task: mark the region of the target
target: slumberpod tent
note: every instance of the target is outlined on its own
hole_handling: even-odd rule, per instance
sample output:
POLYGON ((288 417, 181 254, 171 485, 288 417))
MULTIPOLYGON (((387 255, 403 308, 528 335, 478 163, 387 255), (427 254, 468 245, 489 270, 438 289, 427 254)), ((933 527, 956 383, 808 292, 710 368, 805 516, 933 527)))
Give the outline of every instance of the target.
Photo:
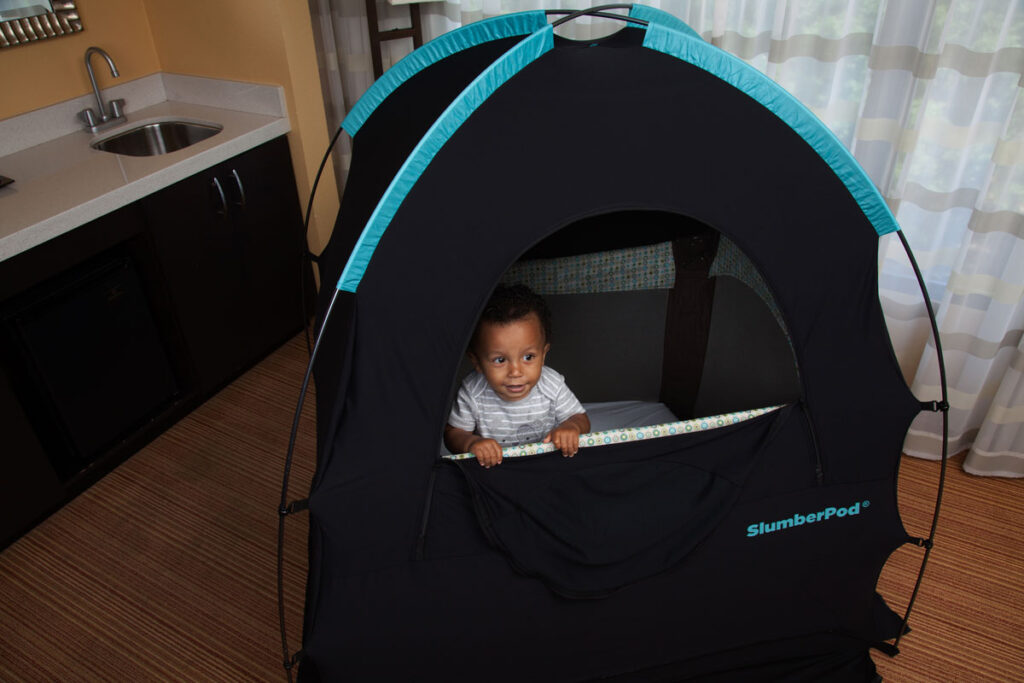
POLYGON ((874 590, 889 554, 906 543, 931 544, 906 532, 897 510, 896 481, 901 448, 911 420, 926 406, 909 392, 892 351, 877 294, 878 239, 899 227, 867 176, 825 126, 771 80, 712 46, 668 13, 632 4, 622 29, 603 39, 580 43, 554 36, 550 12, 525 12, 474 23, 432 41, 389 70, 354 107, 343 125, 354 141, 351 170, 332 240, 318 261, 323 278, 312 372, 317 385, 318 460, 309 498, 280 507, 283 516, 309 507, 309 564, 302 646, 293 659, 301 681, 872 680, 871 647, 892 655, 907 623, 874 590), (502 465, 487 470, 460 454, 443 454, 440 441, 477 317, 496 284, 525 281, 547 297, 555 315, 549 363, 564 374, 591 414, 594 429, 571 460, 532 444, 510 449, 502 465))

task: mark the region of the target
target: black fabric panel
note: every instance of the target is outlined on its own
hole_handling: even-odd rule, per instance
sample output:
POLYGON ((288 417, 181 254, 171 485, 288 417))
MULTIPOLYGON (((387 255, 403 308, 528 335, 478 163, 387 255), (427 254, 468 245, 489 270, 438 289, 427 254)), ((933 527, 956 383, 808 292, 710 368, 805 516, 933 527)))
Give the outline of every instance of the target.
MULTIPOLYGON (((759 644, 735 650, 677 662, 654 668, 591 680, 608 683, 761 683, 768 681, 779 683, 818 683, 825 680, 831 683, 875 683, 881 681, 864 641, 833 634, 818 634, 804 637, 759 644)), ((331 680, 322 676, 316 666, 316 662, 307 657, 300 665, 298 679, 300 683, 314 683, 331 680)), ((539 674, 529 680, 550 680, 539 674)))
MULTIPOLYGON (((316 486, 324 471, 324 458, 329 457, 330 449, 323 446, 330 443, 330 435, 334 434, 341 416, 341 403, 332 397, 344 396, 344 389, 352 370, 351 355, 354 338, 354 325, 355 297, 349 293, 339 292, 332 311, 329 325, 325 328, 322 324, 322 312, 314 327, 314 334, 321 337, 314 367, 314 374, 316 390, 317 436, 317 469, 312 486, 316 486)), ((329 284, 320 291, 333 296, 337 291, 329 284)))
POLYGON ((662 290, 544 296, 552 314, 552 346, 545 362, 564 375, 568 386, 582 402, 595 402, 629 400, 658 401, 662 370, 662 354, 668 294, 662 290))
POLYGON ((650 669, 604 679, 608 683, 761 683, 768 680, 777 683, 852 683, 881 680, 863 641, 834 634, 819 634, 804 637, 766 643, 650 669))
MULTIPOLYGON (((404 83, 377 107, 353 138, 351 162, 337 219, 328 244, 320 255, 318 265, 322 283, 329 289, 338 279, 351 250, 382 195, 411 151, 440 114, 463 89, 492 62, 521 39, 514 37, 485 43, 460 52, 432 65, 404 83)), ((326 304, 325 297, 320 297, 320 312, 326 304)))
POLYGON ((533 247, 524 255, 522 259, 552 258, 651 245, 674 240, 681 235, 702 234, 707 232, 707 226, 688 218, 674 214, 651 211, 636 210, 610 213, 587 217, 560 230, 533 247))
POLYGON ((595 598, 668 569, 688 554, 728 512, 751 465, 770 441, 775 424, 788 418, 788 408, 743 424, 702 433, 656 439, 638 448, 636 444, 620 444, 581 449, 572 461, 558 453, 508 460, 499 468, 483 468, 473 459, 458 462, 469 483, 480 524, 488 538, 507 555, 518 571, 541 578, 555 593, 572 598, 595 598))
POLYGON ((798 403, 793 406, 794 417, 788 429, 775 438, 774 448, 785 453, 787 457, 763 458, 755 463, 741 495, 741 501, 752 501, 782 495, 796 495, 800 492, 816 486, 816 472, 819 455, 811 430, 811 423, 804 403, 798 403))
MULTIPOLYGON (((711 534, 675 566, 594 601, 561 598, 538 580, 518 574, 500 553, 489 551, 474 520, 465 485, 453 466, 443 468, 436 488, 424 560, 399 562, 370 571, 352 573, 339 564, 326 564, 315 625, 303 646, 326 680, 414 681, 444 675, 448 680, 539 681, 579 681, 626 674, 692 660, 705 661, 707 674, 729 670, 731 659, 749 647, 760 653, 746 661, 750 665, 794 657, 793 667, 800 664, 786 640, 827 632, 846 642, 858 641, 863 653, 869 644, 894 637, 897 629, 879 616, 872 585, 886 558, 907 539, 895 513, 895 493, 888 481, 811 488, 781 495, 742 497, 711 534), (795 527, 751 538, 746 529, 753 524, 855 503, 862 504, 859 514, 795 527)), ((760 461, 779 465, 762 476, 778 485, 793 470, 785 461, 806 463, 811 455, 798 448, 801 420, 789 419, 763 453, 760 461)), ((826 656, 832 647, 806 652, 808 660, 826 656)), ((500 475, 507 463, 491 471, 500 475)))
POLYGON ((717 277, 714 282, 714 305, 709 326, 707 348, 694 412, 698 415, 712 415, 786 403, 799 400, 801 388, 792 350, 782 329, 762 299, 747 285, 731 277, 717 277))
POLYGON ((672 241, 677 279, 670 294, 665 324, 664 352, 660 398, 679 419, 697 417, 695 410, 707 348, 714 297, 714 282, 707 277, 717 248, 718 234, 712 230, 706 229, 700 233, 672 241))

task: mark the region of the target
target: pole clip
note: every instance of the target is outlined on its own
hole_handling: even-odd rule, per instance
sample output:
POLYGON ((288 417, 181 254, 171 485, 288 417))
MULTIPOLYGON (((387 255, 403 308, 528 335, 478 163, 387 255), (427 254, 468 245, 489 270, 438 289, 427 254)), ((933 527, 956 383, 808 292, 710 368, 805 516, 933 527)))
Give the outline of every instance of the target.
POLYGON ((280 516, 283 517, 289 514, 308 510, 309 506, 309 498, 291 502, 292 503, 282 507, 278 510, 280 516))
POLYGON ((931 550, 933 546, 933 541, 931 538, 927 538, 911 537, 909 541, 917 546, 930 550, 931 550))
POLYGON ((291 657, 287 658, 283 663, 283 667, 284 667, 286 671, 291 671, 300 661, 303 654, 303 650, 301 649, 294 653, 291 657))

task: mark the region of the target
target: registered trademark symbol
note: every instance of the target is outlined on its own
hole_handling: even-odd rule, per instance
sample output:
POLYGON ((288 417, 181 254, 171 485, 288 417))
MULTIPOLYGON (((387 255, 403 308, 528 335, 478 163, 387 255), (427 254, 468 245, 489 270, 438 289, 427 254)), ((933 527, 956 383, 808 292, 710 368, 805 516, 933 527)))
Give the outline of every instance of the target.
POLYGON ((865 501, 862 503, 862 507, 865 508, 870 507, 870 501, 865 501))

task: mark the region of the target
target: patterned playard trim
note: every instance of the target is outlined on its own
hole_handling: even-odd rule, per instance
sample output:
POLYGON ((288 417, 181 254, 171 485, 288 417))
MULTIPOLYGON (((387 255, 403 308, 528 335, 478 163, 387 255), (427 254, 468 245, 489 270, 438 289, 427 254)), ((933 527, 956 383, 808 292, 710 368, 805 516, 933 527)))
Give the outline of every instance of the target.
MULTIPOLYGON (((579 437, 579 446, 583 448, 645 440, 710 430, 733 425, 777 410, 782 406, 771 406, 726 414, 637 428, 622 428, 584 434, 579 437)), ((556 447, 549 443, 531 443, 517 446, 506 447, 502 451, 502 458, 520 457, 542 454, 557 451, 556 447)), ((442 456, 450 460, 462 460, 474 458, 472 452, 442 456)))
POLYGON ((508 269, 502 279, 505 284, 525 283, 540 295, 549 295, 630 291, 656 289, 671 289, 674 285, 676 275, 671 241, 658 244, 606 251, 569 257, 546 258, 517 262, 508 269))

